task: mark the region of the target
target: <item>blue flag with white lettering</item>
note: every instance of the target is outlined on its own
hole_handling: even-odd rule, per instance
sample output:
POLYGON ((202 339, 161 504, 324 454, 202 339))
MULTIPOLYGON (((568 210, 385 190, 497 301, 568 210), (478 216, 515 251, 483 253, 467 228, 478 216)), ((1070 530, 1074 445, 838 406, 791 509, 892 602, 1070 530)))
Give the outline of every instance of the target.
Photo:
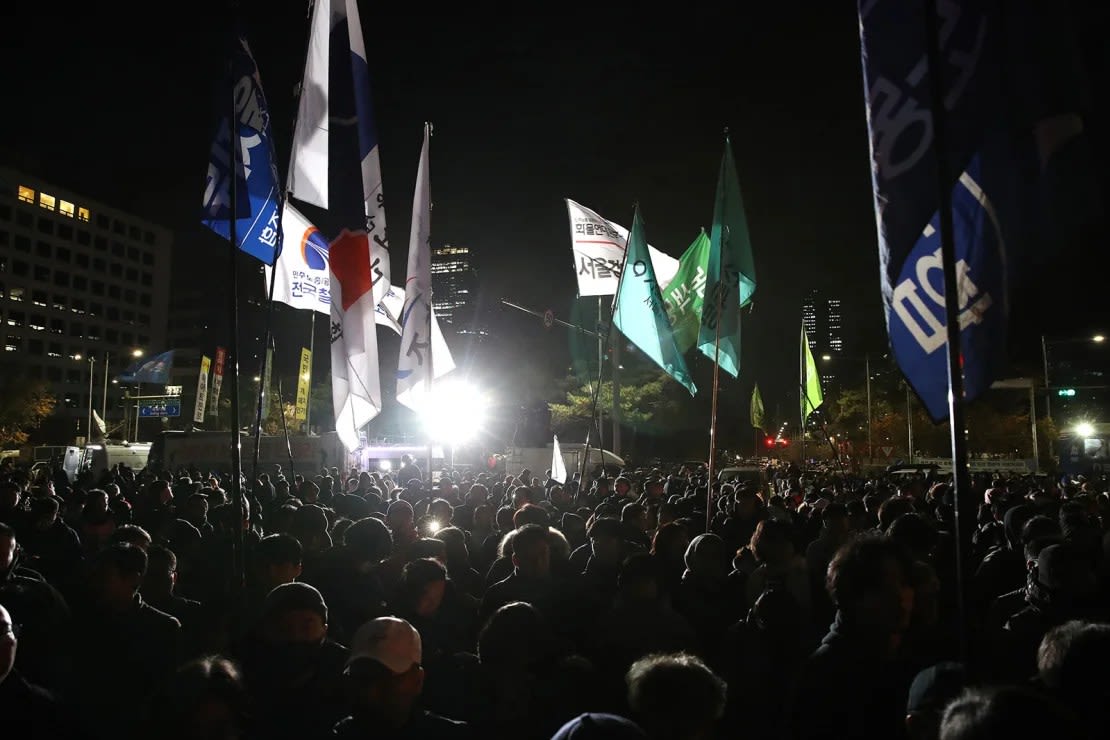
MULTIPOLYGON (((922 3, 903 0, 859 0, 861 39, 884 304, 892 350, 899 367, 935 422, 948 418, 945 300, 940 255, 937 173, 926 52, 926 25, 922 3)), ((1005 247, 997 213, 982 180, 984 143, 999 124, 1000 23, 993 0, 958 0, 937 4, 938 30, 945 116, 945 161, 951 180, 942 186, 951 189, 961 337, 960 353, 966 400, 973 400, 991 385, 1004 360, 1008 309, 1005 247)))
POLYGON ((118 376, 118 380, 125 382, 131 382, 161 384, 165 384, 169 382, 173 364, 174 350, 170 350, 148 359, 136 361, 118 376))
POLYGON ((230 239, 230 220, 235 217, 237 247, 267 265, 273 265, 280 250, 282 200, 267 107, 256 65, 245 39, 238 37, 231 58, 230 87, 225 98, 229 107, 233 99, 236 117, 234 135, 226 115, 221 118, 211 150, 203 201, 203 223, 219 235, 230 239), (240 153, 236 158, 236 202, 232 208, 230 191, 233 137, 238 144, 240 153))

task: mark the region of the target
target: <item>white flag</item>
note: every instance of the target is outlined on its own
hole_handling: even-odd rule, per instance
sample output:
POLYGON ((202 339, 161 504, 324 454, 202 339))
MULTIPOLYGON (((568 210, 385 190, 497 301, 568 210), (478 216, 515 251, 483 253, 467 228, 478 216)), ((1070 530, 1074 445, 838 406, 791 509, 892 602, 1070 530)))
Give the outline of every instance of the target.
POLYGON ((287 200, 285 204, 281 221, 283 246, 273 269, 264 265, 265 287, 268 291, 272 270, 276 270, 273 297, 275 301, 282 302, 295 308, 313 310, 330 315, 330 276, 328 268, 328 242, 315 226, 287 200))
POLYGON ((553 438, 553 454, 551 466, 551 479, 561 484, 565 484, 567 479, 567 473, 564 460, 562 456, 560 446, 556 434, 553 438))
POLYGON ((415 411, 420 411, 419 394, 406 393, 418 386, 428 387, 432 381, 431 332, 432 307, 430 251, 430 229, 431 207, 429 161, 430 126, 425 123, 423 143, 418 168, 414 197, 403 308, 399 317, 402 330, 397 373, 397 400, 415 411))
POLYGON ((360 161, 365 228, 369 234, 372 259, 376 268, 386 279, 373 286, 379 302, 390 285, 390 271, 377 132, 373 118, 369 84, 369 73, 361 24, 356 0, 316 0, 313 6, 309 45, 299 99, 289 176, 289 190, 295 197, 323 208, 329 208, 328 180, 330 161, 330 129, 351 126, 357 133, 360 161), (336 54, 334 58, 348 58, 351 65, 349 78, 353 80, 352 90, 333 90, 329 89, 332 32, 346 24, 346 39, 339 33, 333 38, 347 47, 349 54, 336 54), (333 119, 331 101, 341 99, 349 105, 336 105, 337 109, 355 111, 353 116, 333 119))
MULTIPOLYGON (((431 313, 431 326, 432 348, 433 380, 438 379, 455 369, 456 365, 438 322, 433 305, 431 313)), ((391 286, 385 297, 377 306, 376 321, 378 325, 387 327, 398 335, 402 335, 402 329, 399 318, 402 312, 404 303, 403 289, 397 286, 391 286)), ((422 386, 412 388, 406 394, 407 398, 425 390, 422 386)))
MULTIPOLYGON (((579 296, 611 295, 616 293, 625 252, 628 233, 627 229, 602 217, 595 212, 571 200, 566 198, 570 222, 574 261, 578 282, 579 296)), ((679 260, 648 245, 649 252, 657 281, 661 288, 666 286, 678 271, 679 260)))
POLYGON ((359 447, 359 430, 381 412, 381 402, 375 314, 374 284, 379 277, 373 271, 369 238, 366 232, 354 232, 344 229, 329 247, 329 267, 331 275, 331 353, 333 401, 337 436, 349 451, 359 447))

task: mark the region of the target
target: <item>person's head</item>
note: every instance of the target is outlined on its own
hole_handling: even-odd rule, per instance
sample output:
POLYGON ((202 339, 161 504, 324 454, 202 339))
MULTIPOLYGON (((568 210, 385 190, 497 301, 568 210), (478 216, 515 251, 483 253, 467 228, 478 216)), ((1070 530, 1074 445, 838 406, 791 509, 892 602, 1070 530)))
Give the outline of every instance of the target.
POLYGON ((1086 736, 1073 715, 1048 697, 1024 687, 1007 686, 998 688, 968 689, 946 707, 941 721, 939 740, 993 740, 997 738, 1052 738, 1056 740, 1079 740, 1086 736))
POLYGON ((794 557, 795 551, 792 539, 792 530, 791 525, 784 521, 776 519, 766 519, 758 523, 752 536, 750 543, 751 550, 757 561, 768 566, 776 566, 784 564, 794 557))
POLYGON ((116 543, 110 545, 96 555, 92 565, 92 582, 94 595, 100 605, 114 611, 123 611, 131 606, 142 582, 148 566, 147 553, 142 549, 130 543, 116 543))
POLYGON ((142 592, 144 596, 162 596, 172 594, 177 578, 177 559, 172 550, 161 545, 151 545, 147 550, 148 566, 142 585, 142 592))
POLYGON ((18 642, 17 632, 18 628, 13 621, 11 615, 4 606, 0 604, 0 685, 2 685, 12 670, 14 666, 18 642))
POLYGON ((624 525, 628 526, 640 531, 645 531, 648 529, 647 522, 647 509, 641 504, 634 501, 623 506, 621 512, 621 520, 624 525))
POLYGON ((1110 698, 1110 681, 1104 669, 1110 659, 1110 624, 1072 620, 1048 631, 1042 640, 1037 653, 1038 675, 1043 686, 1083 714, 1093 711, 1104 714, 1108 711, 1107 702, 1110 698))
POLYGON ((671 562, 681 562, 690 543, 690 538, 686 527, 674 520, 659 527, 652 540, 652 554, 671 562))
POLYGON ((280 585, 294 582, 302 573, 303 548, 298 540, 290 534, 278 533, 263 537, 254 548, 254 556, 256 568, 256 576, 263 587, 271 590, 280 585))
POLYGON ((355 560, 362 565, 363 571, 389 557, 393 544, 392 534, 386 524, 376 517, 367 517, 354 522, 344 533, 343 540, 345 548, 355 556, 355 560))
POLYGON ((199 524, 207 521, 209 506, 209 502, 207 494, 201 493, 193 493, 186 498, 183 508, 182 517, 194 523, 199 524))
POLYGON ((534 606, 526 602, 514 601, 498 608, 481 628, 477 643, 479 662, 498 669, 527 666, 546 655, 553 640, 553 634, 550 626, 534 606))
POLYGON ((19 504, 21 497, 21 487, 13 481, 10 480, 0 481, 0 511, 10 511, 16 509, 19 504))
POLYGON ((968 677, 964 668, 961 664, 953 662, 942 662, 921 670, 912 681, 908 696, 905 723, 908 740, 938 740, 942 715, 947 704, 958 697, 968 685, 968 677))
POLYGON ((597 561, 615 566, 620 563, 624 551, 623 544, 623 526, 619 520, 609 517, 603 517, 595 520, 588 530, 588 535, 591 545, 592 555, 597 561))
POLYGON ((939 535, 933 523, 921 515, 914 512, 910 512, 900 516, 892 522, 887 532, 892 539, 902 544, 909 552, 914 559, 927 562, 931 561, 933 552, 939 540, 939 535))
POLYGON ((849 514, 846 504, 835 502, 825 506, 821 513, 822 527, 826 536, 836 542, 841 542, 846 539, 849 534, 851 527, 849 514))
POLYGON ((344 672, 355 719, 371 724, 383 724, 390 728, 399 728, 406 724, 423 689, 424 679, 421 638, 419 632, 407 621, 393 617, 381 617, 365 623, 355 632, 344 672))
POLYGON ((6 575, 15 563, 17 550, 17 540, 15 530, 10 526, 4 522, 0 522, 0 575, 6 575))
POLYGON ((547 527, 534 524, 528 524, 515 531, 512 542, 513 551, 512 560, 516 572, 523 576, 534 578, 546 578, 550 573, 550 545, 547 527))
POLYGON ((293 582, 280 585, 270 591, 263 602, 260 626, 260 637, 269 647, 294 653, 299 652, 298 646, 321 646, 327 634, 328 620, 328 609, 322 594, 314 587, 305 583, 293 582))
POLYGON ((681 740, 713 737, 714 727, 724 712, 727 686, 701 659, 685 653, 650 655, 635 662, 626 674, 628 705, 639 724, 650 738, 681 740))
POLYGON ((648 738, 642 730, 630 720, 615 714, 603 713, 585 713, 567 722, 552 736, 551 740, 639 740, 648 738))
POLYGON ((120 526, 115 529, 110 538, 110 543, 125 543, 133 545, 145 551, 148 550, 152 543, 152 537, 146 530, 139 526, 134 524, 126 524, 120 526))
POLYGON ((205 656, 180 667, 153 700, 152 717, 157 724, 156 732, 173 740, 237 740, 245 736, 249 719, 248 696, 239 667, 229 659, 218 656, 205 656))
POLYGON ((879 528, 886 533, 890 527, 897 518, 913 511, 913 499, 903 496, 896 496, 883 501, 880 505, 877 512, 879 528))
POLYGON ((832 559, 827 572, 826 586, 831 599, 848 623, 863 634, 888 643, 892 647, 908 627, 913 607, 913 592, 911 576, 911 562, 904 548, 899 544, 883 536, 870 536, 850 541, 839 549, 832 559))
POLYGON ((395 538, 400 534, 411 534, 414 530, 414 511, 412 505, 407 501, 399 499, 391 503, 387 509, 386 518, 386 524, 393 533, 395 538))
POLYGON ((398 601, 404 614, 422 618, 431 617, 439 610, 446 592, 447 582, 447 570, 441 563, 431 558, 420 558, 411 561, 404 566, 398 587, 398 601))
POLYGON ((49 529, 55 524, 60 507, 59 500, 53 496, 33 497, 28 504, 29 519, 32 527, 37 531, 45 531, 49 529))
POLYGON ((618 587, 621 598, 628 602, 646 604, 655 602, 659 599, 662 589, 662 580, 658 560, 647 553, 641 552, 627 558, 621 565, 618 577, 618 587))

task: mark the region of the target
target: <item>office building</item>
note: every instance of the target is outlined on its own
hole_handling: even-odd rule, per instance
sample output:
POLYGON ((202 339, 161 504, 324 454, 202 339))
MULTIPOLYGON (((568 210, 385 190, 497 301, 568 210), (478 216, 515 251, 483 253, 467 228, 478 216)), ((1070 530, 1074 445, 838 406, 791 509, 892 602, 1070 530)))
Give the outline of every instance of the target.
POLYGON ((475 315, 475 303, 477 292, 477 274, 472 262, 473 254, 469 248, 452 245, 444 245, 433 250, 431 267, 433 290, 433 308, 438 319, 444 330, 459 333, 471 330, 475 315))
POLYGON ((109 430, 122 422, 121 389, 111 381, 141 354, 156 354, 168 349, 165 344, 172 235, 170 230, 10 168, 0 168, 0 324, 4 341, 1 362, 12 371, 46 381, 57 400, 55 411, 39 435, 54 443, 66 443, 87 435, 89 410, 106 413, 109 430))
POLYGON ((828 389, 836 380, 836 375, 832 365, 826 363, 822 358, 826 356, 834 357, 844 352, 841 299, 824 295, 814 288, 807 297, 803 305, 803 321, 811 351, 814 355, 821 370, 822 383, 828 389))

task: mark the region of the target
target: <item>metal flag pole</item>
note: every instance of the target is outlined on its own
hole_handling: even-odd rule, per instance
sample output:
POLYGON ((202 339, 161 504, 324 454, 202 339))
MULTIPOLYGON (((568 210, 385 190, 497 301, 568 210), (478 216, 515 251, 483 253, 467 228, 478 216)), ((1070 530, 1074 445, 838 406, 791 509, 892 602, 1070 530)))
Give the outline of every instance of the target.
POLYGON ((308 398, 306 401, 305 418, 304 422, 305 436, 310 436, 311 401, 313 370, 313 364, 315 360, 314 349, 315 322, 317 312, 313 309, 310 313, 311 314, 310 327, 309 360, 308 398))
MULTIPOLYGON (((586 483, 586 473, 588 465, 590 446, 590 432, 595 418, 597 418, 597 425, 600 438, 603 425, 598 414, 598 403, 604 376, 604 365, 601 347, 609 344, 614 324, 621 284, 627 264, 628 251, 626 242, 618 284, 610 308, 610 318, 604 334, 604 340, 599 342, 599 357, 598 378, 594 390, 591 409, 591 428, 587 429, 580 474, 579 492, 586 483)), ((603 472, 605 463, 604 447, 601 447, 601 461, 603 472)), ((599 295, 599 322, 601 314, 601 299, 599 295)), ((634 204, 634 222, 638 204, 634 204)), ((630 231, 628 239, 632 236, 630 231)))
MULTIPOLYGON (((433 308, 432 286, 429 279, 427 302, 428 308, 426 315, 426 328, 428 340, 428 366, 425 379, 426 395, 425 401, 428 409, 433 402, 432 395, 434 368, 434 346, 431 317, 433 308)), ((429 434, 427 454, 427 479, 429 496, 431 490, 433 466, 433 440, 429 434)), ((431 122, 424 122, 429 142, 428 147, 429 171, 430 169, 430 140, 433 134, 431 122)), ((428 230, 430 243, 431 225, 430 220, 433 203, 430 197, 428 206, 429 214, 428 230)), ((429 242, 428 247, 428 254, 430 259, 431 246, 429 242)), ((430 179, 430 171, 424 175, 430 179)), ((412 228, 417 228, 414 223, 412 228)), ((430 193, 430 181, 428 187, 430 193)), ((406 278, 411 279, 413 275, 406 278)))
MULTIPOLYGON (((295 474, 294 461, 291 446, 290 437, 286 419, 285 407, 280 374, 278 374, 277 381, 277 392, 283 431, 290 468, 289 467, 290 482, 295 474)), ((275 342, 271 336, 271 345, 275 342)), ((276 344, 273 351, 276 355, 276 344)))
MULTIPOLYGON (((604 432, 604 426, 601 417, 596 408, 597 401, 595 400, 592 416, 596 418, 598 433, 598 443, 601 449, 605 449, 604 432)), ((603 366, 604 356, 604 346, 608 341, 609 337, 608 333, 603 337, 600 332, 597 333, 598 343, 597 352, 599 369, 603 366)), ((598 294, 597 301, 597 322, 599 329, 603 320, 602 296, 598 294)), ((599 388, 603 377, 599 373, 599 388)))
POLYGON ((953 493, 955 520, 957 579, 957 603, 960 620, 959 645, 961 658, 967 664, 969 652, 967 601, 966 554, 970 551, 971 527, 975 521, 968 463, 963 380, 960 362, 960 332, 955 247, 952 213, 951 187, 946 156, 944 97, 936 0, 925 0, 926 51, 930 104, 934 133, 932 147, 937 173, 937 188, 947 340, 946 344, 950 427, 953 473, 953 493))
MULTIPOLYGON (((239 396, 239 286, 237 265, 238 249, 237 221, 238 217, 237 199, 240 146, 238 127, 238 115, 233 83, 230 90, 228 127, 230 136, 231 172, 229 187, 230 212, 229 225, 229 261, 231 285, 229 300, 232 340, 232 350, 230 354, 231 437, 232 501, 235 508, 235 537, 233 543, 233 574, 236 579, 236 593, 241 593, 245 582, 244 533, 241 525, 243 502, 239 396)), ((229 58, 229 80, 234 82, 234 60, 229 58)), ((233 13, 237 3, 232 2, 233 13)))
POLYGON ((277 261, 283 247, 282 218, 284 196, 278 195, 278 207, 277 248, 275 252, 274 264, 270 271, 270 276, 264 334, 263 355, 260 377, 260 381, 256 398, 256 407, 254 435, 254 447, 252 465, 252 485, 257 481, 260 451, 261 424, 265 413, 264 405, 265 399, 267 372, 272 361, 272 357, 276 352, 270 352, 272 341, 272 322, 277 266, 277 261))
POLYGON ((107 412, 108 382, 109 377, 110 354, 107 350, 104 354, 104 360, 103 373, 104 375, 102 401, 102 409, 101 420, 105 427, 104 437, 106 442, 108 435, 107 412))
MULTIPOLYGON (((720 247, 718 251, 718 278, 716 286, 717 301, 715 319, 715 348, 710 426, 710 443, 708 463, 708 477, 706 507, 706 531, 710 532, 714 513, 714 501, 713 490, 715 467, 718 399, 719 385, 720 323, 724 306, 724 291, 722 287, 723 255, 728 235, 728 225, 722 224, 720 247)), ((722 159, 722 169, 724 164, 722 159)))
POLYGON ((799 387, 800 403, 799 405, 801 417, 800 424, 801 456, 801 461, 800 470, 804 474, 806 467, 806 443, 805 436, 806 432, 805 428, 807 415, 808 397, 805 387, 805 345, 807 341, 804 330, 804 318, 803 318, 801 338, 801 344, 799 348, 799 387))

